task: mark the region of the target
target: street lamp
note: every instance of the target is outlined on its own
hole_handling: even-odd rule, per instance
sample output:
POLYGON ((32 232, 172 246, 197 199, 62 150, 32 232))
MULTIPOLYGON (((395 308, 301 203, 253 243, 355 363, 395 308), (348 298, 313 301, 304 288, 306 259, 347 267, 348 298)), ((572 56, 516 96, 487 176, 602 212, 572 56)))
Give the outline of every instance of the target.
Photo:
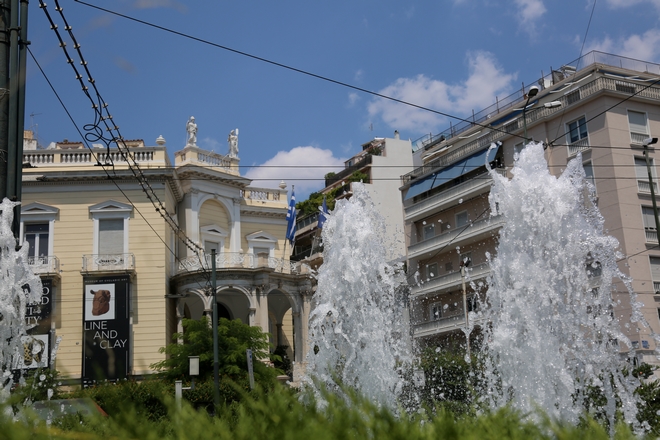
POLYGON ((658 216, 657 204, 655 198, 655 193, 649 156, 648 151, 648 146, 658 143, 658 138, 647 138, 643 140, 644 154, 645 159, 647 168, 649 184, 650 188, 652 203, 656 227, 656 237, 660 245, 660 222, 658 216))
POLYGON ((527 133, 526 114, 526 110, 529 103, 530 99, 534 97, 538 94, 539 90, 539 87, 535 86, 531 86, 527 94, 527 100, 523 108, 522 113, 523 122, 524 128, 524 141, 527 142, 527 133))

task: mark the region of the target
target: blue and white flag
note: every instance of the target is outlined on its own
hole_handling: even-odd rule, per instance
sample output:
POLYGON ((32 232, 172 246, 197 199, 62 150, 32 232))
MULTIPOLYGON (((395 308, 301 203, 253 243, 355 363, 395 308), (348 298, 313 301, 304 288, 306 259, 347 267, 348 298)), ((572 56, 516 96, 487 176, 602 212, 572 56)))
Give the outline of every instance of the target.
POLYGON ((292 185, 292 190, 291 197, 287 213, 287 226, 286 237, 289 241, 292 246, 294 242, 296 229, 296 216, 297 218, 294 188, 292 185))
POLYGON ((326 214, 328 214, 328 211, 326 203, 326 197, 324 196, 323 200, 322 207, 318 208, 320 209, 320 215, 319 213, 317 228, 322 228, 327 218, 326 214))

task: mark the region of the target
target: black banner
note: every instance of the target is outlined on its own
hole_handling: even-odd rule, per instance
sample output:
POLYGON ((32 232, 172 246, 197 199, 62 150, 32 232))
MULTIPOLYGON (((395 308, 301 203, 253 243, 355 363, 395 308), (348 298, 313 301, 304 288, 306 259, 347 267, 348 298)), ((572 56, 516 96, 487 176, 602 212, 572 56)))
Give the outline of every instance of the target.
POLYGON ((39 302, 34 304, 27 304, 25 316, 25 320, 28 336, 22 337, 23 348, 23 352, 19 361, 19 369, 31 369, 48 367, 50 363, 52 338, 51 331, 51 319, 53 296, 53 283, 51 278, 41 279, 43 288, 42 296, 39 302))
POLYGON ((129 374, 130 338, 130 310, 129 306, 130 296, 130 277, 126 275, 105 277, 83 277, 83 327, 84 339, 82 373, 83 384, 89 384, 95 381, 107 380, 111 381, 124 378, 129 374))

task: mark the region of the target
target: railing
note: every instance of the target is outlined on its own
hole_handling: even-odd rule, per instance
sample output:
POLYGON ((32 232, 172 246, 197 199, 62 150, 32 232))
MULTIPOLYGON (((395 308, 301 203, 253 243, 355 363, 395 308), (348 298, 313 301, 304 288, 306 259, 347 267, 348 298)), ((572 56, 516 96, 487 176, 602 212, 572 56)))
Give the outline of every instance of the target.
POLYGON ((660 281, 653 281, 653 288, 655 293, 659 293, 660 291, 660 281))
MULTIPOLYGON (((99 163, 117 163, 126 162, 126 156, 116 149, 108 154, 106 149, 90 150, 32 150, 24 152, 23 157, 23 163, 29 163, 33 166, 56 165, 62 164, 67 165, 87 165, 99 163)), ((148 163, 156 160, 155 149, 143 148, 129 150, 129 153, 136 162, 148 163)))
MULTIPOLYGON (((415 179, 453 164, 459 160, 483 149, 487 145, 503 138, 513 131, 508 129, 507 125, 511 123, 513 119, 520 116, 512 114, 510 120, 503 118, 499 119, 493 127, 497 127, 497 130, 492 130, 480 138, 465 144, 455 150, 429 162, 402 176, 402 184, 406 184, 415 179)), ((601 91, 607 91, 625 94, 621 89, 621 84, 626 83, 635 87, 636 83, 605 77, 599 77, 576 89, 580 93, 560 96, 555 100, 561 102, 562 106, 550 108, 541 107, 529 109, 526 113, 527 126, 536 121, 547 117, 557 112, 565 111, 567 107, 601 91)), ((660 100, 660 87, 647 87, 637 92, 636 97, 660 100)), ((635 143, 642 144, 644 138, 649 135, 638 134, 635 143)), ((659 70, 659 65, 653 65, 659 70)))
MULTIPOLYGON (((445 201, 453 200, 462 195, 483 188, 489 188, 492 183, 492 179, 488 173, 483 173, 472 178, 455 186, 421 200, 405 208, 405 215, 407 219, 424 212, 428 209, 436 207, 445 201)), ((499 168, 494 170, 499 174, 505 176, 507 170, 499 168)))
MULTIPOLYGON (((411 295, 416 297, 449 289, 458 285, 462 282, 461 272, 460 270, 441 276, 431 278, 430 280, 412 287, 411 291, 411 295)), ((475 280, 483 278, 490 274, 490 267, 489 263, 483 263, 478 265, 468 268, 466 276, 466 280, 475 280)))
POLYGON ((339 181, 340 181, 348 177, 356 171, 357 171, 372 163, 372 155, 368 153, 365 157, 353 165, 344 169, 333 176, 325 179, 325 186, 328 187, 339 181))
POLYGON ((300 231, 302 229, 312 224, 318 224, 318 222, 319 212, 316 212, 301 218, 301 219, 296 222, 296 230, 300 231))
POLYGON ((248 187, 244 190, 241 190, 242 197, 247 200, 266 201, 272 201, 281 202, 286 204, 286 198, 281 195, 286 192, 280 189, 266 188, 248 187))
MULTIPOLYGON (((650 193, 651 189, 648 180, 637 180, 638 190, 638 192, 643 193, 650 193)), ((658 189, 657 182, 653 181, 653 188, 655 193, 658 194, 658 189)))
POLYGON ((572 156, 577 154, 578 152, 586 150, 590 148, 588 140, 588 138, 583 138, 573 143, 569 144, 568 149, 569 156, 572 156))
POLYGON ((650 137, 649 136, 649 135, 645 133, 630 132, 631 138, 631 143, 643 145, 645 140, 650 137))
POLYGON ((231 160, 226 156, 215 153, 208 153, 206 154, 199 152, 197 156, 198 160, 203 163, 208 164, 212 166, 218 166, 227 169, 231 169, 231 160))
MULTIPOLYGON (((660 65, 611 54, 596 51, 592 51, 577 59, 566 64, 558 70, 553 70, 547 75, 528 84, 540 84, 542 88, 549 87, 565 79, 573 76, 578 72, 593 64, 600 64, 618 67, 641 72, 647 72, 660 75, 660 65)), ((435 135, 427 134, 412 142, 413 151, 438 142, 443 138, 448 140, 463 133, 478 124, 493 118, 499 114, 503 113, 524 99, 524 90, 521 89, 502 99, 496 99, 496 103, 476 113, 457 124, 451 126, 444 131, 435 135)), ((613 85, 613 89, 621 92, 631 94, 625 90, 635 89, 636 84, 618 80, 613 85)))
POLYGON ((423 240, 409 247, 409 258, 413 258, 432 250, 442 248, 451 243, 454 245, 486 232, 498 229, 504 225, 504 219, 500 216, 489 218, 473 223, 466 227, 457 228, 426 240, 423 240))
MULTIPOLYGON (((309 266, 303 263, 295 262, 288 260, 270 257, 262 257, 249 253, 235 253, 223 252, 216 255, 216 269, 220 270, 225 269, 246 269, 269 268, 273 269, 277 272, 289 274, 303 274, 311 272, 309 266)), ((211 255, 204 255, 201 259, 197 256, 190 256, 180 261, 178 268, 178 274, 210 269, 212 265, 211 255)))
POLYGON ((31 268, 35 274, 54 273, 59 273, 59 259, 55 256, 28 256, 28 264, 31 268))
POLYGON ((646 243, 657 244, 658 244, 658 238, 657 231, 654 229, 645 229, 646 243))
POLYGON ((92 271, 118 271, 135 270, 135 259, 134 254, 130 253, 125 254, 91 254, 83 255, 83 271, 87 272, 92 271))
MULTIPOLYGON (((465 316, 461 305, 460 310, 455 311, 455 315, 444 317, 438 319, 420 323, 413 325, 413 337, 418 337, 431 335, 439 332, 461 328, 465 323, 465 316)), ((483 317, 478 317, 473 314, 469 315, 470 323, 475 324, 483 324, 483 317)))

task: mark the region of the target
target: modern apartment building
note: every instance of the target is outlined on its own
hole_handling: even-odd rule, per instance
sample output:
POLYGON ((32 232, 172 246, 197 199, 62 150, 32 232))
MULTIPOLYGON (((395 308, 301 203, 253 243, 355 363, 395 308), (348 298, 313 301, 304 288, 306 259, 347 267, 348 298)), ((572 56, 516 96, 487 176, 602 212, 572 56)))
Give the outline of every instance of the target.
MULTIPOLYGON (((408 243, 408 260, 411 273, 418 271, 418 281, 411 291, 411 316, 414 336, 419 342, 450 347, 465 343, 465 337, 460 329, 466 323, 460 264, 469 261, 468 276, 478 287, 476 293, 467 283, 467 311, 475 307, 474 295, 486 295, 485 281, 490 271, 484 254, 495 251, 501 220, 490 217, 488 198, 492 180, 485 170, 485 152, 494 141, 500 147, 490 153, 489 160, 498 173, 509 176, 516 152, 523 148, 523 137, 546 143, 546 156, 551 173, 557 176, 580 151, 587 178, 596 186, 597 205, 605 219, 605 229, 619 241, 625 259, 619 262, 620 269, 632 278, 632 286, 643 306, 642 311, 651 328, 622 325, 629 322, 630 309, 624 300, 614 311, 640 360, 656 364, 655 344, 650 332, 660 333, 660 251, 643 151, 643 140, 660 134, 660 65, 598 52, 592 52, 552 72, 533 83, 539 94, 530 93, 529 86, 477 113, 472 118, 436 135, 426 136, 414 143, 415 154, 421 158, 423 165, 402 177, 402 194, 408 243)), ((657 174, 655 160, 660 157, 652 144, 650 152, 654 180, 657 174)), ((614 298, 628 293, 619 282, 614 298)), ((619 346, 626 353, 629 347, 619 346)))
MULTIPOLYGON (((397 131, 392 138, 376 138, 362 145, 362 151, 345 161, 345 168, 339 172, 326 175, 324 189, 319 192, 336 200, 352 196, 353 185, 361 180, 366 187, 375 207, 385 220, 386 234, 389 239, 390 253, 387 258, 391 260, 401 260, 405 257, 406 251, 402 210, 403 204, 399 196, 400 176, 413 169, 411 140, 401 140, 397 131)), ((308 263, 313 268, 318 268, 322 262, 322 244, 320 240, 320 230, 317 229, 319 212, 299 217, 297 224, 295 248, 291 259, 308 263)))
POLYGON ((220 317, 241 320, 271 333, 273 346, 286 345, 295 368, 305 354, 311 283, 306 265, 293 262, 283 255, 286 225, 287 190, 255 187, 239 173, 237 147, 226 156, 199 148, 193 140, 175 154, 174 165, 169 161, 164 139, 160 136, 152 147, 139 140, 124 141, 121 148, 87 147, 81 142, 58 142, 40 150, 28 139, 24 154, 23 197, 21 212, 21 235, 28 244, 31 265, 44 281, 44 306, 34 312, 34 320, 43 323, 35 330, 46 354, 30 361, 27 367, 48 366, 48 352, 60 340, 54 365, 65 378, 89 380, 115 379, 152 373, 150 365, 163 359, 159 349, 172 342, 172 334, 182 331, 181 320, 211 314, 214 298, 210 283, 211 255, 215 250, 217 273, 216 297, 220 317))

